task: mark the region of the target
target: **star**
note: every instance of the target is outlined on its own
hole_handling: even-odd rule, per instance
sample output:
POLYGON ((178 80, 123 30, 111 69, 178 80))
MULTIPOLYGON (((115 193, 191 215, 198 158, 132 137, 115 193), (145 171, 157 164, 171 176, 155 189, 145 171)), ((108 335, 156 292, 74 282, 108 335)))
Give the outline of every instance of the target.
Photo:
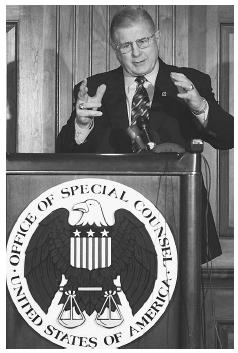
POLYGON ((108 235, 109 231, 105 231, 107 230, 105 228, 104 231, 101 232, 103 238, 104 237, 108 237, 108 235))
POLYGON ((167 92, 163 91, 162 94, 162 96, 167 96, 167 92))
POLYGON ((86 233, 88 233, 88 237, 93 237, 93 236, 95 232, 94 233, 91 229, 86 233))
POLYGON ((80 232, 77 228, 75 232, 73 232, 75 236, 75 237, 79 237, 81 232, 80 232))

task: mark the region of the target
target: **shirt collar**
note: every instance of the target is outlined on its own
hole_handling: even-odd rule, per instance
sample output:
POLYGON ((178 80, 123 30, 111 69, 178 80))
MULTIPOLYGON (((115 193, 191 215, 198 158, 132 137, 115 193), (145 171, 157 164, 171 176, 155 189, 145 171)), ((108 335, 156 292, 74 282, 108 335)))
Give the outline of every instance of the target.
MULTIPOLYGON (((159 69, 159 61, 157 61, 155 66, 153 70, 149 73, 145 75, 145 77, 153 86, 154 88, 156 80, 159 69)), ((125 87, 126 91, 128 90, 131 85, 135 83, 135 76, 132 76, 123 69, 124 79, 125 83, 125 87)))

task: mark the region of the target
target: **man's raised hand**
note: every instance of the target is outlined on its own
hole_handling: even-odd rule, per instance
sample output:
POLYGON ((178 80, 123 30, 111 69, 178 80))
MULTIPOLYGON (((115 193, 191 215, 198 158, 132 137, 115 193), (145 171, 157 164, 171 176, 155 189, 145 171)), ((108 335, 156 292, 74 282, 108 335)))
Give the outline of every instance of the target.
POLYGON ((94 117, 98 117, 102 116, 102 112, 101 111, 97 111, 97 109, 101 107, 101 102, 104 94, 106 90, 106 85, 104 84, 100 85, 97 89, 95 96, 92 97, 88 95, 87 79, 84 79, 81 84, 79 89, 78 98, 76 104, 76 121, 79 126, 83 128, 89 127, 94 117))
POLYGON ((184 74, 175 72, 171 72, 170 76, 174 84, 177 88, 178 92, 177 96, 185 101, 191 110, 199 110, 199 109, 203 104, 203 97, 201 97, 195 86, 193 84, 184 74))

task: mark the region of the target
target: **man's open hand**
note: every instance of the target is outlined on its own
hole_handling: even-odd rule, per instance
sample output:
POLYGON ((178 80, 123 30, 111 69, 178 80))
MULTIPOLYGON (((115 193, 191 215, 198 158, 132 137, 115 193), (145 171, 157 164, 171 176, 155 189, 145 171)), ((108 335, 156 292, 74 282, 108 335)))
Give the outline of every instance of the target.
POLYGON ((97 89, 95 96, 92 97, 88 95, 87 79, 84 79, 81 84, 80 87, 76 104, 76 121, 79 126, 83 128, 89 127, 94 117, 98 117, 102 116, 102 112, 98 111, 96 110, 101 107, 101 102, 104 94, 106 90, 106 85, 104 84, 100 85, 97 89))
POLYGON ((185 75, 181 73, 171 72, 170 77, 174 84, 177 88, 178 92, 177 96, 185 101, 191 110, 199 110, 203 104, 203 99, 200 95, 196 88, 193 84, 185 75))

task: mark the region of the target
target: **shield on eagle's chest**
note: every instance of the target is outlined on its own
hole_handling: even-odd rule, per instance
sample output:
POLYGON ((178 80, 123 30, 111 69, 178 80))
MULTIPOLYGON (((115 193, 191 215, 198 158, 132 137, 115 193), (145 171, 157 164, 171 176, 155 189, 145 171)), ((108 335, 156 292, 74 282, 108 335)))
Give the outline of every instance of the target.
POLYGON ((107 228, 95 227, 87 228, 89 227, 80 227, 73 230, 73 235, 70 239, 70 265, 77 268, 84 268, 90 270, 101 268, 109 267, 111 264, 111 239, 109 230, 107 228))

